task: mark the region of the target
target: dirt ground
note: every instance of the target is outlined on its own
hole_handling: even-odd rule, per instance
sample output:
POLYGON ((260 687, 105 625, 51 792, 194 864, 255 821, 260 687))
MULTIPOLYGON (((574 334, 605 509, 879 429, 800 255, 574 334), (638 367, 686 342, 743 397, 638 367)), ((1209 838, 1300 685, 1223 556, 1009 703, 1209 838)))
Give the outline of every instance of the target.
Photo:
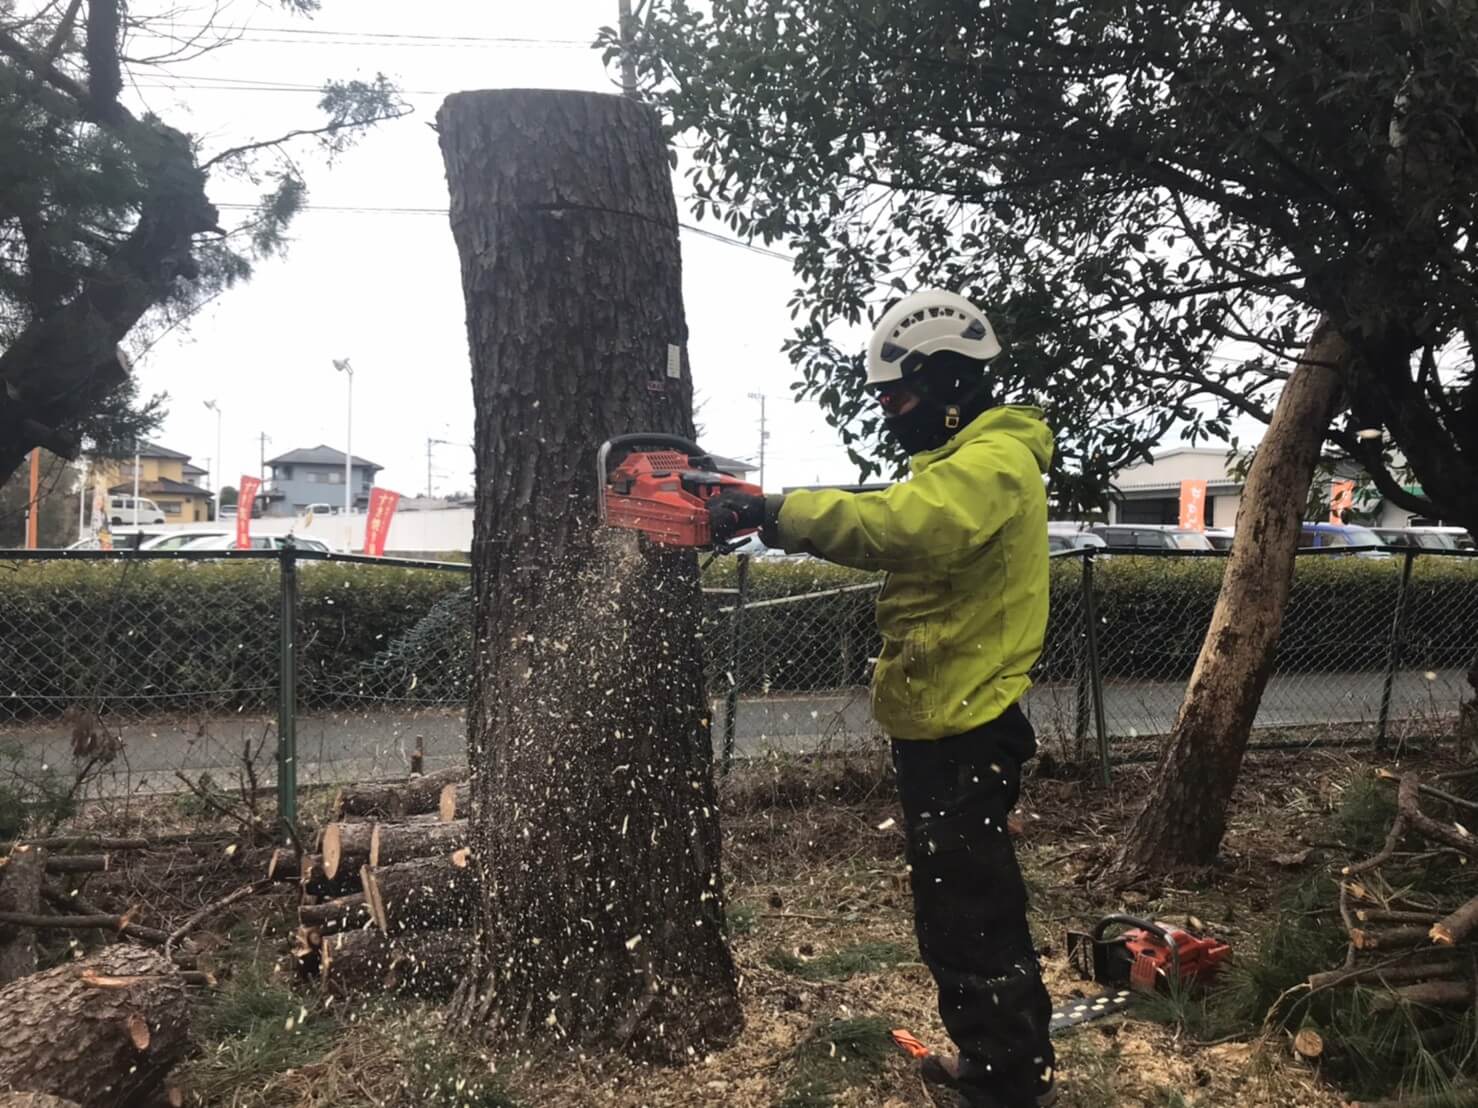
MULTIPOLYGON (((887 1042, 887 1029, 906 1027, 926 1043, 947 1049, 928 973, 916 957, 898 811, 885 775, 872 766, 853 767, 816 792, 817 767, 789 765, 762 772, 727 790, 725 865, 746 1029, 735 1045, 680 1069, 637 1065, 618 1058, 543 1054, 499 1057, 442 1039, 440 1010, 390 1002, 326 1008, 313 994, 286 994, 288 1043, 268 1033, 261 1046, 241 1046, 239 1024, 222 1031, 181 1074, 196 1103, 290 1106, 444 1105, 471 1108, 674 1108, 695 1105, 819 1108, 824 1105, 923 1108, 931 1103, 907 1059, 887 1042)), ((1340 860, 1316 831, 1352 779, 1390 761, 1313 749, 1258 756, 1248 762, 1220 867, 1171 887, 1105 895, 1093 880, 1149 782, 1148 766, 1121 767, 1108 794, 1086 782, 1035 776, 1026 783, 1017 842, 1032 893, 1034 931, 1054 1001, 1095 994, 1097 987, 1077 980, 1064 962, 1063 930, 1115 910, 1201 924, 1246 953, 1276 904, 1280 886, 1340 860)), ((1286 1037, 1245 1035, 1208 1045, 1156 1012, 1141 1009, 1069 1031, 1057 1039, 1062 1108, 1219 1108, 1234 1105, 1339 1108, 1342 1098, 1292 1055, 1286 1037)), ((281 944, 282 919, 261 921, 254 930, 265 963, 281 944)))

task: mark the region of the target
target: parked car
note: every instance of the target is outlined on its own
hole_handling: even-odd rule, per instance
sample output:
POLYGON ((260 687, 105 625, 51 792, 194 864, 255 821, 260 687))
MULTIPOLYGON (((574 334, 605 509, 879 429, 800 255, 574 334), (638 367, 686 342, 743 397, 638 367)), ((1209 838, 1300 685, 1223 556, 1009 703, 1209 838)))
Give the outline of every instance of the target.
POLYGON ((162 524, 167 522, 164 513, 152 500, 142 497, 136 498, 126 495, 114 495, 109 497, 108 506, 108 521, 114 526, 138 524, 162 524))
MULTIPOLYGON (((297 536, 256 535, 251 537, 251 550, 281 550, 291 540, 293 546, 300 550, 309 550, 331 554, 331 548, 321 540, 297 536)), ((187 551, 222 551, 234 549, 236 545, 235 534, 206 535, 193 540, 178 548, 187 551)))
POLYGON ((1174 526, 1142 524, 1114 524, 1110 525, 1095 525, 1091 532, 1104 540, 1108 549, 1112 551, 1153 549, 1191 551, 1210 551, 1215 549, 1203 532, 1174 526))
MULTIPOLYGON (((143 544, 168 534, 151 529, 135 529, 131 527, 119 527, 111 530, 111 550, 127 550, 139 548, 143 544)), ((100 540, 96 535, 71 544, 65 549, 72 550, 94 550, 103 549, 100 540)))
POLYGON ((1106 545, 1105 541, 1098 536, 1089 532, 1061 533, 1054 533, 1049 530, 1048 538, 1049 548, 1049 553, 1054 553, 1091 548, 1096 549, 1104 549, 1106 545))
POLYGON ((1405 529, 1405 533, 1413 539, 1413 544, 1425 549, 1444 550, 1474 550, 1475 545, 1473 536, 1463 528, 1435 526, 1412 526, 1405 529))
POLYGON ((1233 528, 1207 528, 1204 532, 1207 539, 1215 549, 1225 551, 1231 548, 1234 532, 1233 528))
POLYGON ((221 531, 191 530, 160 534, 141 544, 138 549, 146 551, 167 551, 178 550, 195 541, 203 538, 226 536, 229 532, 221 531))
MULTIPOLYGON (((1303 549, 1316 549, 1362 547, 1381 547, 1387 545, 1374 530, 1360 525, 1306 522, 1302 524, 1299 547, 1303 549)), ((1359 550, 1359 557, 1390 558, 1389 550, 1359 550)))

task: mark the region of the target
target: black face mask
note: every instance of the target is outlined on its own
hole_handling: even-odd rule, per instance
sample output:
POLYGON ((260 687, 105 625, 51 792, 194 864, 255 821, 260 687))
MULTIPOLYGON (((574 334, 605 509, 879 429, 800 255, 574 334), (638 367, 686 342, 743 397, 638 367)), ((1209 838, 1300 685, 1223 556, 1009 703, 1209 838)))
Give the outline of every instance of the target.
POLYGON ((954 405, 940 406, 925 396, 909 411, 900 415, 885 417, 883 425, 885 432, 910 456, 943 446, 966 422, 960 408, 954 405))

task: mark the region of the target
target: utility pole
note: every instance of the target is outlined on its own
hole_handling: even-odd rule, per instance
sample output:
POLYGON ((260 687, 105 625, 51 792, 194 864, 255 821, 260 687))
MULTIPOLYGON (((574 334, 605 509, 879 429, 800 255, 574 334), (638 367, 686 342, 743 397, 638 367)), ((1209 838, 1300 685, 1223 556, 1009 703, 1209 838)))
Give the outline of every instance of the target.
MULTIPOLYGON (((219 522, 220 514, 220 497, 222 485, 222 411, 216 399, 203 402, 206 408, 215 412, 217 423, 217 453, 214 459, 216 466, 213 488, 214 496, 214 519, 219 522)), ((206 483, 211 487, 211 480, 209 475, 206 483)))
POLYGON ((428 436, 426 443, 426 457, 427 467, 426 496, 428 500, 432 497, 433 480, 432 469, 432 457, 433 445, 436 440, 428 436))
POLYGON ((352 484, 352 391, 353 371, 348 358, 332 360, 335 370, 345 373, 348 386, 346 404, 347 417, 346 424, 345 479, 344 512, 346 519, 346 527, 348 517, 352 516, 353 497, 352 484))
POLYGON ((270 438, 265 432, 259 432, 259 480, 265 484, 265 447, 270 438))
POLYGON ((766 395, 761 392, 747 394, 749 398, 758 400, 760 407, 759 478, 760 487, 764 488, 766 446, 768 435, 766 417, 766 395))
POLYGON ((39 492, 40 448, 36 446, 30 453, 29 492, 26 537, 26 549, 37 549, 39 539, 39 492))
POLYGON ((631 31, 633 18, 631 4, 631 0, 619 0, 619 35, 621 46, 622 91, 624 96, 635 99, 637 95, 637 82, 635 64, 631 48, 631 31))

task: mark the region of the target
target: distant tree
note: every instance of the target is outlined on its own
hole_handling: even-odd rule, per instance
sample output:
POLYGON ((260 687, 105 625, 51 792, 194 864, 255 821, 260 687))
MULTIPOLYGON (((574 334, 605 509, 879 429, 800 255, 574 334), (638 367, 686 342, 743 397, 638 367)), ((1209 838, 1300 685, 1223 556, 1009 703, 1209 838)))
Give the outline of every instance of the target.
MULTIPOLYGON (((253 261, 284 248, 284 230, 307 194, 302 174, 281 150, 289 141, 311 137, 331 153, 347 145, 362 128, 405 111, 385 78, 325 83, 319 106, 323 123, 207 156, 198 140, 151 115, 138 117, 119 101, 125 78, 132 70, 163 66, 230 43, 229 36, 213 29, 182 37, 173 24, 188 8, 151 18, 116 0, 0 2, 0 266, 0 481, 9 476, 34 445, 74 458, 84 441, 103 454, 115 452, 159 421, 159 400, 141 398, 126 365, 114 353, 142 320, 164 330, 251 273, 253 261), (222 175, 270 185, 254 214, 239 227, 223 228, 207 188, 222 175), (130 50, 156 19, 172 45, 162 56, 139 57, 130 50)), ((318 0, 279 0, 290 12, 311 13, 318 0)))
MULTIPOLYGON (((78 514, 78 471, 66 460, 43 450, 38 485, 38 545, 47 548, 66 546, 77 538, 78 514)), ((0 547, 20 547, 25 545, 27 516, 30 494, 30 468, 28 464, 18 469, 0 488, 0 547)))
POLYGON ((223 507, 228 507, 235 506, 238 502, 238 491, 235 486, 226 485, 220 490, 218 500, 219 505, 223 507))

